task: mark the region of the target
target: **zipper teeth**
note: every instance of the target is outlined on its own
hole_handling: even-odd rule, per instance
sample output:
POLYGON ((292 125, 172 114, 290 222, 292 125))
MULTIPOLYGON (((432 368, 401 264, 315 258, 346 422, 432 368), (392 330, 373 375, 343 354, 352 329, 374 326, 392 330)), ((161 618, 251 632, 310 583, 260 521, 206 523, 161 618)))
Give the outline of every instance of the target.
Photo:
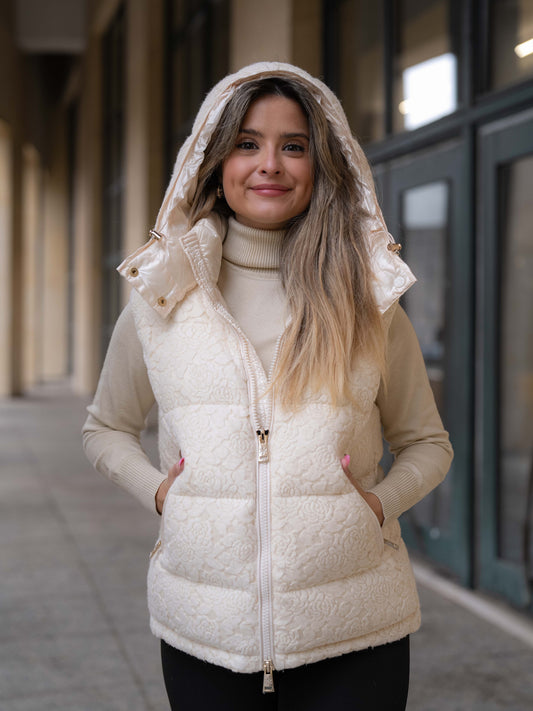
POLYGON ((284 335, 283 331, 279 336, 276 342, 274 353, 267 376, 269 384, 271 381, 275 366, 276 366, 280 351, 282 342, 284 335))
POLYGON ((259 464, 259 500, 258 505, 260 509, 259 518, 260 542, 259 568, 260 580, 262 635, 262 647, 263 661, 272 660, 273 656, 272 623, 272 605, 271 582, 270 555, 271 538, 270 523, 269 488, 269 468, 268 463, 259 464), (261 470, 264 470, 263 477, 261 470))
MULTIPOLYGON (((259 523, 259 557, 258 566, 260 601, 262 652, 263 662, 273 659, 272 604, 270 555, 271 547, 270 514, 270 471, 269 462, 257 462, 257 482, 258 500, 257 506, 259 523)), ((247 341, 244 340, 244 356, 250 376, 250 382, 252 413, 256 432, 262 429, 257 394, 257 379, 247 341)), ((269 397, 266 405, 271 414, 271 398, 269 397)), ((256 439, 257 456, 259 460, 259 439, 256 439)), ((270 426, 270 418, 264 417, 264 424, 270 426)), ((281 341, 281 336, 278 340, 278 345, 281 341)))
MULTIPOLYGON (((271 545, 270 516, 270 471, 269 462, 257 462, 257 487, 258 497, 257 508, 259 523, 259 553, 258 570, 260 602, 262 661, 273 660, 273 633, 272 610, 271 575, 270 557, 271 545)), ((254 429, 256 432, 262 429, 257 394, 257 378, 247 340, 243 333, 242 348, 242 354, 250 377, 250 398, 254 429)), ((270 427, 272 401, 270 396, 267 403, 270 416, 265 422, 270 427)), ((259 460, 259 440, 257 436, 256 440, 257 454, 257 460, 259 460)), ((279 351, 280 336, 276 350, 279 351)), ((277 352, 272 362, 274 363, 277 356, 277 352)))
POLYGON ((262 424, 268 424, 262 421, 265 418, 261 418, 259 410, 260 408, 258 400, 258 389, 257 374, 255 370, 248 343, 244 342, 244 358, 245 358, 250 379, 251 405, 254 430, 256 431, 261 428, 262 424))

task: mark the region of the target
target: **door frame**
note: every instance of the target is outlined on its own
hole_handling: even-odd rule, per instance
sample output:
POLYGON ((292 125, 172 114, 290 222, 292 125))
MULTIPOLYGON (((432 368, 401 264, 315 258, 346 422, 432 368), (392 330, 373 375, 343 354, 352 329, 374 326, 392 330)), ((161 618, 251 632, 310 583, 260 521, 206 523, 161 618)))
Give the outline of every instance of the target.
POLYGON ((423 526, 414 526, 408 511, 402 518, 402 530, 409 547, 452 571, 463 585, 472 587, 474 554, 473 531, 473 483, 474 377, 473 373, 474 353, 474 269, 472 237, 472 204, 469 198, 472 164, 470 158, 469 141, 462 138, 449 141, 440 145, 376 167, 375 174, 378 190, 381 194, 385 216, 390 232, 401 241, 401 196, 404 191, 438 181, 446 181, 450 188, 449 229, 447 256, 450 284, 446 296, 446 413, 442 413, 456 455, 448 475, 451 479, 451 509, 449 525, 446 531, 438 532, 423 526))
POLYGON ((479 173, 479 204, 484 207, 478 212, 478 252, 481 256, 478 295, 477 335, 479 355, 477 412, 478 416, 477 444, 479 467, 478 478, 480 497, 477 523, 479 543, 478 579, 480 587, 504 597, 517 607, 533 609, 533 592, 527 578, 526 563, 520 564, 500 558, 499 549, 498 479, 499 475, 498 432, 499 379, 494 376, 499 372, 500 246, 504 236, 500 234, 501 218, 501 201, 499 197, 499 181, 500 167, 519 159, 533 154, 533 109, 481 126, 478 137, 479 173))

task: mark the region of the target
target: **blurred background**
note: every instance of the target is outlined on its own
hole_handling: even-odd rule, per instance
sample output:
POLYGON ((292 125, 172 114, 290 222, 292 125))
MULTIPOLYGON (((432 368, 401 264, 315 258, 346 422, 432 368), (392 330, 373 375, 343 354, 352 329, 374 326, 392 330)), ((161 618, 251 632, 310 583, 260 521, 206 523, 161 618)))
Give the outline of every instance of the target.
MULTIPOLYGON (((1 510, 9 536, 24 521, 25 537, 36 510, 23 513, 26 491, 45 482, 58 510, 73 511, 73 503, 60 495, 76 479, 59 479, 61 467, 82 472, 78 436, 85 406, 94 391, 113 325, 128 296, 126 284, 114 270, 123 258, 147 240, 178 150, 207 91, 222 76, 256 60, 289 61, 324 79, 341 98, 353 130, 371 161, 385 218, 418 280, 403 301, 419 336, 436 399, 456 452, 451 473, 440 488, 403 518, 402 528, 413 554, 446 582, 516 615, 523 628, 531 630, 533 596, 533 0, 62 0, 0 0, 0 397, 3 428, 1 510), (33 472, 46 460, 41 480, 25 479, 17 465, 33 472), (52 458, 76 450, 67 464, 52 458)), ((85 484, 80 484, 78 519, 63 518, 71 534, 88 501, 85 484)), ((126 546, 132 521, 145 513, 127 509, 121 545, 126 546)), ((150 536, 155 523, 139 524, 150 536)), ((111 704, 86 708, 123 708, 111 704)))

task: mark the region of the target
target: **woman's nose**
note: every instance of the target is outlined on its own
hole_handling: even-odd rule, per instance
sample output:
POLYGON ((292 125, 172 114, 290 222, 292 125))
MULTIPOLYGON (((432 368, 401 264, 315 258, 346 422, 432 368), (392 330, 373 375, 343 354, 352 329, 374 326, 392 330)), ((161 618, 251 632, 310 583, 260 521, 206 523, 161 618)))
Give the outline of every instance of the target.
POLYGON ((263 174, 279 174, 281 171, 281 165, 277 151, 267 149, 262 153, 259 168, 259 172, 263 174))

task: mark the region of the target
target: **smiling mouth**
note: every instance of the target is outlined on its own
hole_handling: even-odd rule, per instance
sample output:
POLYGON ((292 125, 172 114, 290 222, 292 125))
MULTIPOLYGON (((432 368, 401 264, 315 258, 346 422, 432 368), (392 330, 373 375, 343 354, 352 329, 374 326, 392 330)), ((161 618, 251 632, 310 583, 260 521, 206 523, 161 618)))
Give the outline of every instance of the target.
POLYGON ((290 188, 282 185, 274 184, 261 184, 250 187, 253 192, 262 196, 268 196, 277 197, 289 192, 290 188))

